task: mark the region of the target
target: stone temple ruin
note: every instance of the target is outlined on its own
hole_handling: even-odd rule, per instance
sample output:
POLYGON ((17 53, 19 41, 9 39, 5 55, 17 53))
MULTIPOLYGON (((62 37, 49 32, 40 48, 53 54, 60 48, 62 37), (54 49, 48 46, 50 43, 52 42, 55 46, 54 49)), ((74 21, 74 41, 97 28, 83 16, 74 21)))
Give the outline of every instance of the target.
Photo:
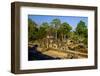
MULTIPOLYGON (((36 45, 40 46, 37 48, 38 50, 39 51, 43 54, 45 54, 52 57, 57 58, 65 59, 80 58, 87 58, 87 49, 84 48, 86 47, 81 48, 79 48, 80 44, 78 44, 74 41, 70 39, 64 40, 62 41, 58 39, 56 41, 53 36, 47 36, 47 38, 43 39, 43 41, 41 43, 37 42, 39 43, 35 43, 32 45, 36 45), (82 50, 83 48, 83 51, 86 51, 84 52, 79 51, 82 50), (77 49, 78 47, 78 51, 77 49)), ((82 45, 80 46, 82 47, 82 45)))

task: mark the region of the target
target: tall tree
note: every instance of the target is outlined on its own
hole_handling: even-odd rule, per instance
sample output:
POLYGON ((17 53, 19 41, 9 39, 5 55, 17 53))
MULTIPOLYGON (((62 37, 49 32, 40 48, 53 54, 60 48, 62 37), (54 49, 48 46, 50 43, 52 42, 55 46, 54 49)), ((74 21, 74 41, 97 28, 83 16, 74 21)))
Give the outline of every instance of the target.
POLYGON ((85 22, 81 21, 77 24, 76 30, 76 34, 80 37, 77 38, 82 42, 86 42, 84 43, 87 44, 88 34, 88 30, 86 25, 85 22))
POLYGON ((28 19, 28 37, 29 41, 31 41, 37 39, 36 37, 38 36, 36 36, 38 31, 37 24, 33 21, 30 19, 28 19))
POLYGON ((45 39, 49 30, 49 24, 47 22, 43 22, 42 25, 40 25, 38 33, 40 39, 43 39, 45 36, 45 39))
POLYGON ((60 35, 61 33, 62 40, 65 40, 67 36, 68 38, 69 36, 69 34, 72 29, 72 27, 67 23, 65 22, 61 24, 59 30, 60 35))
POLYGON ((51 23, 53 26, 55 30, 55 38, 57 41, 57 31, 60 26, 61 22, 60 19, 53 19, 51 23))
POLYGON ((83 35, 84 37, 87 33, 87 27, 85 23, 86 22, 81 21, 77 24, 76 31, 77 34, 82 36, 83 35))

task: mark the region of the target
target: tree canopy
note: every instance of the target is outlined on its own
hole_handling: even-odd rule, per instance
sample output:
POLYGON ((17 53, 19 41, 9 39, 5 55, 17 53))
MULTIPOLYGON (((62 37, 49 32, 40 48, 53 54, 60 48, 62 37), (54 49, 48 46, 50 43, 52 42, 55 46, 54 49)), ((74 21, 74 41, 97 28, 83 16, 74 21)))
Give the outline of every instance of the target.
POLYGON ((88 29, 86 23, 81 20, 77 25, 75 30, 73 32, 73 29, 71 25, 66 22, 63 22, 63 23, 59 20, 61 19, 54 19, 50 22, 52 23, 44 22, 40 25, 39 25, 35 22, 30 19, 28 19, 28 35, 29 41, 34 41, 39 39, 43 40, 42 39, 47 37, 49 35, 53 36, 56 41, 58 39, 62 41, 68 39, 69 38, 70 39, 74 39, 74 40, 83 42, 86 46, 87 45, 88 33, 88 29))

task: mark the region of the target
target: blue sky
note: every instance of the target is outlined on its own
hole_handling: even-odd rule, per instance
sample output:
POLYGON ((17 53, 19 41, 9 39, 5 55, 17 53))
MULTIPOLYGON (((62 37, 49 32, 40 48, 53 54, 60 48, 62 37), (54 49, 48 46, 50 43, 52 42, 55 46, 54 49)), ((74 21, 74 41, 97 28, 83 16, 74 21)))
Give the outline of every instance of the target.
POLYGON ((50 23, 52 20, 58 18, 56 19, 60 19, 61 23, 66 22, 70 24, 73 28, 74 29, 75 29, 77 25, 80 21, 81 20, 86 23, 87 27, 88 25, 88 17, 84 17, 74 16, 58 16, 44 15, 28 15, 28 19, 29 17, 31 19, 39 25, 40 25, 44 22, 46 22, 50 23))

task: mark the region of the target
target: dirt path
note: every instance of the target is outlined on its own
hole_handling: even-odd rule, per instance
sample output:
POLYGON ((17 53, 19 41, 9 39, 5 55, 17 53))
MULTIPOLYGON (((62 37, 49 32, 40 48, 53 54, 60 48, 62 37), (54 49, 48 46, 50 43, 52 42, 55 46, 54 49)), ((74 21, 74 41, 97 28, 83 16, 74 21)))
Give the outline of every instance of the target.
POLYGON ((79 58, 87 58, 88 54, 87 56, 87 53, 83 53, 75 51, 69 50, 65 51, 53 49, 49 49, 49 50, 42 52, 43 54, 56 58, 63 58, 61 59, 70 58, 72 56, 77 56, 79 58))
POLYGON ((66 58, 68 57, 68 54, 63 52, 51 50, 48 51, 46 51, 42 53, 52 57, 57 58, 63 58, 61 59, 66 58))

